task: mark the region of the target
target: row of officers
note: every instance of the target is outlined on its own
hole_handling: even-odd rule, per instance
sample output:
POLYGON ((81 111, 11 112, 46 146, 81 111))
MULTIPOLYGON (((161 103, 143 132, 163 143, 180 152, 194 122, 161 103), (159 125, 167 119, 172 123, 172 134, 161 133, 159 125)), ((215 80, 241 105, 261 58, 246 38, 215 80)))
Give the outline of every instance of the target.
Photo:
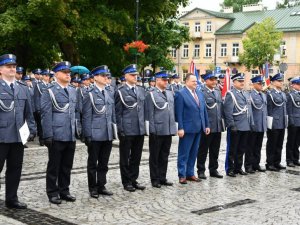
MULTIPOLYGON (((146 91, 143 87, 136 85, 138 72, 136 65, 129 65, 122 71, 127 82, 112 91, 107 86, 109 72, 107 66, 96 67, 90 72, 94 75, 95 85, 81 94, 76 87, 70 85, 70 63, 65 61, 55 65, 53 69, 56 81, 40 90, 40 101, 39 110, 41 139, 48 149, 48 163, 46 173, 46 192, 50 202, 58 205, 63 201, 76 201, 76 197, 70 194, 70 178, 76 144, 76 121, 81 117, 82 132, 88 149, 87 173, 90 196, 97 199, 101 195, 112 195, 113 193, 105 188, 108 165, 113 139, 120 139, 119 149, 121 180, 125 190, 131 192, 146 189, 143 185, 138 183, 139 169, 145 135, 149 135, 149 162, 151 183, 154 188, 174 185, 167 178, 168 159, 173 136, 179 135, 178 156, 177 163, 179 182, 184 185, 187 181, 196 182, 206 178, 205 171, 205 163, 209 151, 209 173, 211 177, 220 178, 224 177, 218 172, 218 159, 222 132, 227 129, 226 175, 230 177, 265 171, 260 165, 261 150, 264 133, 267 132, 267 157, 266 170, 277 171, 286 168, 280 164, 285 128, 288 127, 288 138, 286 146, 286 159, 288 167, 299 166, 299 141, 300 123, 300 77, 291 80, 293 90, 286 94, 282 92, 283 74, 277 74, 271 78, 273 88, 266 94, 262 92, 263 79, 260 75, 252 79, 253 88, 251 92, 244 91, 244 75, 240 73, 231 76, 233 86, 223 101, 220 92, 217 88, 217 77, 210 72, 203 76, 205 84, 201 91, 197 87, 197 78, 192 74, 187 74, 185 87, 180 86, 175 92, 168 83, 169 75, 165 70, 155 74, 156 86, 146 91), (194 169, 197 158, 197 177, 194 169)), ((10 54, 0 56, 0 146, 0 173, 6 160, 6 206, 10 208, 27 208, 26 204, 19 201, 17 194, 22 168, 24 149, 20 134, 20 129, 26 121, 30 131, 29 140, 33 140, 37 132, 33 112, 30 90, 25 84, 16 80, 16 57, 10 54)))

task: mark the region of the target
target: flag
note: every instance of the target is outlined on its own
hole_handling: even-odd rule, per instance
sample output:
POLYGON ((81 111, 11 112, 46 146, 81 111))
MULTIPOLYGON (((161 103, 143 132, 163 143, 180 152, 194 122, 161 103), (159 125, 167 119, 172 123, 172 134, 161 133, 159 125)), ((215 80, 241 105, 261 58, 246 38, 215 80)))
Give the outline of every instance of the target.
POLYGON ((229 89, 230 91, 230 84, 231 86, 230 81, 230 68, 228 68, 227 67, 226 72, 224 79, 224 84, 222 90, 222 98, 224 99, 229 89))
POLYGON ((197 80, 198 87, 200 87, 201 89, 202 85, 201 78, 199 76, 198 72, 194 63, 192 59, 189 70, 189 72, 194 74, 196 76, 197 80))
POLYGON ((270 84, 269 69, 269 64, 267 61, 264 65, 264 77, 266 86, 269 86, 270 84))

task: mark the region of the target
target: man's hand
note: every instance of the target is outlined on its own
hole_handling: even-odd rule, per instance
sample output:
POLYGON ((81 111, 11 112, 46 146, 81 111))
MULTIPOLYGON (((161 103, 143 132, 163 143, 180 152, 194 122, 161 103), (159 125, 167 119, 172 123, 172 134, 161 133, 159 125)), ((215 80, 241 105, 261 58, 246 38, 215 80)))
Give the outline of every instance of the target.
POLYGON ((206 128, 205 130, 205 134, 208 135, 210 134, 210 128, 206 128))
POLYGON ((181 138, 184 136, 184 131, 185 130, 181 129, 180 130, 179 129, 177 133, 180 139, 181 138))
POLYGON ((51 137, 44 139, 44 144, 49 148, 51 148, 53 144, 53 138, 51 137))
POLYGON ((92 143, 91 137, 85 137, 85 145, 88 147, 92 146, 91 145, 91 141, 92 143))
POLYGON ((35 137, 35 135, 34 134, 30 134, 27 140, 29 142, 33 142, 35 137))

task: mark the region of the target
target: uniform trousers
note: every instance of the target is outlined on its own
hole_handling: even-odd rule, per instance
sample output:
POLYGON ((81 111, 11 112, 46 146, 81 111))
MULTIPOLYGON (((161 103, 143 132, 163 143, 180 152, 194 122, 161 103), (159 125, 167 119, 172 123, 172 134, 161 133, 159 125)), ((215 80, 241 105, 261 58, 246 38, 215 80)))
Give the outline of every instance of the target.
POLYGON ((248 147, 245 154, 245 164, 244 162, 245 169, 254 169, 258 168, 260 163, 261 157, 261 152, 264 134, 264 132, 251 132, 249 133, 248 142, 248 147))
POLYGON ((284 138, 285 133, 285 129, 268 129, 267 132, 267 142, 266 149, 267 157, 266 161, 268 166, 275 166, 279 164, 280 164, 284 138))
POLYGON ((74 155, 76 144, 76 142, 70 141, 53 141, 53 144, 51 148, 48 148, 48 155, 49 159, 47 167, 46 176, 46 188, 47 194, 49 198, 54 197, 60 195, 58 194, 66 195, 70 194, 69 189, 71 172, 73 164, 74 155))
POLYGON ((299 161, 299 146, 300 140, 299 142, 300 136, 300 127, 290 126, 288 128, 288 133, 286 147, 286 162, 289 163, 295 163, 299 161))
POLYGON ((6 162, 6 171, 5 175, 6 191, 6 202, 14 201, 18 201, 17 192, 19 185, 21 175, 22 167, 24 152, 24 148, 23 144, 18 142, 19 143, 0 143, 0 174, 2 171, 4 166, 5 160, 6 162))

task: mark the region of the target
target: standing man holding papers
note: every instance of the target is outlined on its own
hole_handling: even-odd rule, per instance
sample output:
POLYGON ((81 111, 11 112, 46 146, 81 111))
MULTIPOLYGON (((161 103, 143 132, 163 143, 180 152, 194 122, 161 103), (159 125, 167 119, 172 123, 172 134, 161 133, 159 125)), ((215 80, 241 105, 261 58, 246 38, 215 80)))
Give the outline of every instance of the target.
POLYGON ((268 118, 267 143, 266 150, 267 154, 266 165, 266 169, 272 171, 278 171, 287 168, 280 164, 284 138, 285 133, 285 129, 287 126, 287 118, 286 103, 287 101, 285 93, 281 90, 283 86, 283 82, 284 78, 283 74, 279 73, 270 78, 274 88, 270 90, 267 94, 267 104, 268 118))
POLYGON ((35 126, 32 109, 30 93, 26 85, 15 80, 16 70, 16 56, 11 54, 8 54, 0 56, 0 73, 2 77, 0 81, 0 174, 6 160, 6 166, 7 166, 5 179, 6 187, 5 205, 9 208, 26 209, 27 205, 18 200, 17 192, 19 185, 21 175, 24 151, 24 147, 23 143, 27 140, 22 140, 19 131, 21 129, 26 121, 29 127, 30 131, 29 139, 32 139, 35 135, 36 131, 35 126))

